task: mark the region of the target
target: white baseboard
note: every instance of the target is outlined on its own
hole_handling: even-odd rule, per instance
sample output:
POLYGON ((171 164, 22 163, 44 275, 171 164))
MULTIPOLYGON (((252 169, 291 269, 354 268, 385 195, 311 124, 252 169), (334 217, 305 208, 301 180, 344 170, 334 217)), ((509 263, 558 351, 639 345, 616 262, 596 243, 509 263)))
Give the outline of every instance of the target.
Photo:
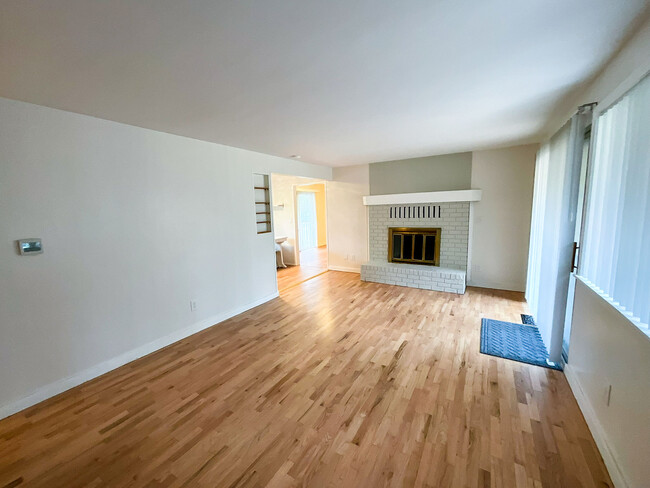
POLYGON ((577 375, 570 365, 566 364, 564 368, 565 375, 595 441, 615 487, 620 488, 630 488, 611 448, 604 430, 596 414, 588 397, 583 390, 577 375))
POLYGON ((354 273, 360 273, 360 267, 352 267, 332 266, 328 266, 328 270, 329 270, 354 273))
POLYGON ((525 292, 525 286, 520 283, 508 282, 485 281, 481 280, 468 280, 467 286, 501 290, 508 291, 525 292))
POLYGON ((0 419, 7 417, 47 399, 126 364, 194 334, 262 304, 279 296, 278 291, 260 299, 224 313, 213 316, 138 347, 86 369, 69 377, 54 382, 39 388, 29 395, 20 399, 0 406, 0 419))

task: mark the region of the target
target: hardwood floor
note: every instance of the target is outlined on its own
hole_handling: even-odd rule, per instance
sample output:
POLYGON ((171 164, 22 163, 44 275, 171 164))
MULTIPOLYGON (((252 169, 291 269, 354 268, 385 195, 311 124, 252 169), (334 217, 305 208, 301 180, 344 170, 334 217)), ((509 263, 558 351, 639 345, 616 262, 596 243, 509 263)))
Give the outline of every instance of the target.
POLYGON ((323 268, 327 269, 328 265, 328 261, 327 246, 320 246, 322 247, 313 248, 301 251, 300 254, 300 260, 301 266, 307 266, 314 267, 323 268))
POLYGON ((278 290, 282 292, 305 281, 313 278, 327 271, 328 267, 327 247, 319 247, 300 252, 300 266, 289 266, 286 268, 280 268, 277 270, 278 290))
POLYGON ((519 293, 470 288, 464 296, 361 282, 358 275, 331 271, 282 293, 281 297, 4 420, 0 422, 0 487, 257 487, 594 487, 613 486, 563 373, 479 354, 480 316, 517 322, 526 305, 519 293))

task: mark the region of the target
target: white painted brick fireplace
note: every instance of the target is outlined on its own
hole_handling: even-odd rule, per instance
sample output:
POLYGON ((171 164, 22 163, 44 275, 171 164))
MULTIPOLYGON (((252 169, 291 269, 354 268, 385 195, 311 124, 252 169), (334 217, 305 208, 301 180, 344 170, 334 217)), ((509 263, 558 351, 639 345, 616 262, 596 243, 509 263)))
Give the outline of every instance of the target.
POLYGON ((365 197, 364 201, 369 207, 369 253, 370 261, 361 267, 361 280, 416 288, 464 294, 466 284, 466 271, 468 267, 468 247, 470 228, 470 209, 471 201, 480 200, 480 189, 454 192, 438 192, 398 195, 384 195, 365 197), (390 227, 440 228, 440 257, 439 266, 388 262, 388 235, 390 227))

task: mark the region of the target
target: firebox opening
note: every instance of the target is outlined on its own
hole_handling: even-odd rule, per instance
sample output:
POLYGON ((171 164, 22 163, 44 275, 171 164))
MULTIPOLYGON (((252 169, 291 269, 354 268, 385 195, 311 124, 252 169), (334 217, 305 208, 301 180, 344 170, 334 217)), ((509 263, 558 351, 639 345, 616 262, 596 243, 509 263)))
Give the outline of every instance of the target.
POLYGON ((389 243, 388 262, 420 264, 439 266, 441 228, 395 227, 389 228, 389 243))

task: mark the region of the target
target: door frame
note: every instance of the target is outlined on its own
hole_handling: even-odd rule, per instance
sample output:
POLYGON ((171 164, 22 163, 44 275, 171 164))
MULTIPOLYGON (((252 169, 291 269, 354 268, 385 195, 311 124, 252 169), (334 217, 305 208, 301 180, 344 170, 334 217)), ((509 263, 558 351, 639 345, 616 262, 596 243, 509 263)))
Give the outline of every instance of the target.
POLYGON ((592 114, 591 123, 585 124, 582 128, 580 140, 582 142, 580 154, 580 171, 578 185, 578 194, 576 204, 576 222, 574 232, 574 246, 577 246, 574 251, 573 260, 570 271, 565 310, 565 316, 562 333, 562 344, 561 348, 562 360, 567 364, 569 355, 571 341, 570 337, 575 295, 575 284, 581 258, 584 233, 584 226, 587 208, 587 197, 589 185, 589 181, 594 144, 595 107, 592 107, 592 114), (569 328, 569 336, 567 341, 565 341, 567 325, 569 328), (588 139, 587 153, 585 159, 585 143, 588 139), (578 209, 580 209, 580 215, 578 221, 578 209), (582 192, 582 198, 579 197, 582 192))

